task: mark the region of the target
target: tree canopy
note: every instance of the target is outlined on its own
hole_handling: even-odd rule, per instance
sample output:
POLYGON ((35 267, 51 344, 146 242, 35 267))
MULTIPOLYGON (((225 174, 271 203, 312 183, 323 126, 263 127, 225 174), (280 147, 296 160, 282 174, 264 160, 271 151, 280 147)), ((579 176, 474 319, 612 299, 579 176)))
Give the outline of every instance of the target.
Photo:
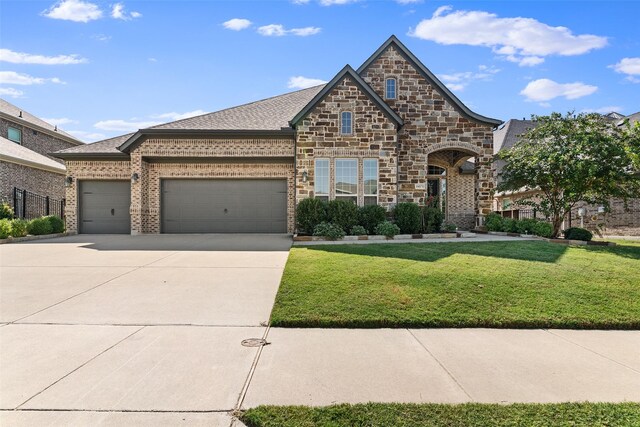
POLYGON ((626 202, 629 198, 640 197, 640 124, 631 125, 627 122, 620 126, 598 114, 567 114, 553 113, 548 116, 533 116, 536 126, 522 134, 519 140, 511 149, 499 152, 497 158, 505 160, 497 190, 517 192, 528 190, 537 190, 541 196, 519 200, 518 203, 531 206, 553 220, 554 235, 558 235, 564 216, 579 202, 602 205, 608 210, 610 198, 620 198, 626 202))

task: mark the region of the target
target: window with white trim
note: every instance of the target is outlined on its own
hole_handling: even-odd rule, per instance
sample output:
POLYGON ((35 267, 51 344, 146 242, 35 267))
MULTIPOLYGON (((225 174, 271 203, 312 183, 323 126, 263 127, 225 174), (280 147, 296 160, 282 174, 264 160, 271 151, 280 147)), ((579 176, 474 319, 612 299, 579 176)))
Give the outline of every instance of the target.
POLYGON ((387 78, 385 82, 385 98, 388 99, 396 99, 396 83, 397 83, 395 78, 387 78))
POLYGON ((358 186, 358 159, 335 159, 335 193, 336 199, 350 200, 357 204, 358 186))
POLYGON ((314 178, 314 193, 316 198, 327 201, 329 200, 329 182, 330 164, 329 159, 315 159, 314 178))
POLYGON ((23 143, 22 142, 22 131, 19 129, 11 127, 8 127, 7 138, 8 139, 19 144, 23 143))
POLYGON ((341 135, 350 135, 353 133, 352 112, 348 111, 343 111, 340 116, 341 120, 340 127, 340 131, 341 135))
POLYGON ((363 174, 364 196, 364 205, 376 205, 378 202, 378 159, 363 159, 363 174))

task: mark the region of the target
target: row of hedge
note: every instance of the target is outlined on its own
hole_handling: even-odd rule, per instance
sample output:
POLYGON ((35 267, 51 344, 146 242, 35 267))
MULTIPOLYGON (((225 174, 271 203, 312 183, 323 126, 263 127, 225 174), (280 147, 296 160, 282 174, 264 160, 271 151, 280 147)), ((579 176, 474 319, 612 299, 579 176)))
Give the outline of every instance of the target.
POLYGON ((548 222, 535 219, 523 219, 519 220, 510 218, 505 218, 496 213, 492 213, 487 215, 485 224, 488 231, 501 232, 508 232, 513 233, 534 235, 549 238, 553 236, 553 226, 548 222))
MULTIPOLYGON (((389 219, 387 211, 383 207, 376 205, 371 205, 359 207, 351 201, 343 200, 333 200, 328 202, 314 198, 303 199, 298 205, 296 212, 297 229, 300 234, 323 236, 335 239, 343 237, 347 234, 352 235, 365 235, 369 234, 382 235, 389 237, 399 234, 435 233, 443 230, 443 213, 436 205, 431 205, 422 207, 415 203, 400 203, 393 209, 389 219)), ((449 231, 455 231, 455 226, 445 225, 444 230, 449 231)))
POLYGON ((0 239, 5 239, 9 237, 24 237, 28 235, 41 235, 61 233, 65 232, 65 225, 63 220, 59 217, 51 215, 52 216, 44 216, 30 220, 18 219, 0 219, 0 239))

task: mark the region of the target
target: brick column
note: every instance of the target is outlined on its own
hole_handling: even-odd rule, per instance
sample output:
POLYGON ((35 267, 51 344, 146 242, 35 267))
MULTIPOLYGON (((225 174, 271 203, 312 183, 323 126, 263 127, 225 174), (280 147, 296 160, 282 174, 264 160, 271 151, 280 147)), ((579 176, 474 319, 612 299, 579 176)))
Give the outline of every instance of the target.
POLYGON ((476 227, 483 227, 485 217, 491 212, 492 204, 492 196, 494 185, 494 178, 492 168, 492 140, 483 144, 482 152, 476 157, 475 168, 475 184, 474 193, 476 221, 476 227))
POLYGON ((148 209, 146 185, 148 181, 148 166, 147 162, 143 161, 142 156, 138 149, 130 153, 131 161, 131 176, 136 173, 138 176, 137 182, 131 182, 131 204, 130 208, 131 222, 131 235, 137 235, 146 232, 145 224, 147 223, 148 209))

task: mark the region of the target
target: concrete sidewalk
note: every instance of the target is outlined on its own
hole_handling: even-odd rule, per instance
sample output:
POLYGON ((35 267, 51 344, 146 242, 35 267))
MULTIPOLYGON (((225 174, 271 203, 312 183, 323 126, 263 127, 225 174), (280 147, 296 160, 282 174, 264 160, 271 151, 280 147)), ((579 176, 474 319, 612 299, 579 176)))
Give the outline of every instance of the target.
POLYGON ((335 403, 389 402, 442 403, 479 402, 490 403, 590 401, 599 402, 640 401, 640 331, 510 330, 488 329, 379 329, 365 330, 343 329, 270 329, 267 338, 270 344, 263 349, 243 403, 243 409, 263 404, 286 405, 329 405, 335 403))

